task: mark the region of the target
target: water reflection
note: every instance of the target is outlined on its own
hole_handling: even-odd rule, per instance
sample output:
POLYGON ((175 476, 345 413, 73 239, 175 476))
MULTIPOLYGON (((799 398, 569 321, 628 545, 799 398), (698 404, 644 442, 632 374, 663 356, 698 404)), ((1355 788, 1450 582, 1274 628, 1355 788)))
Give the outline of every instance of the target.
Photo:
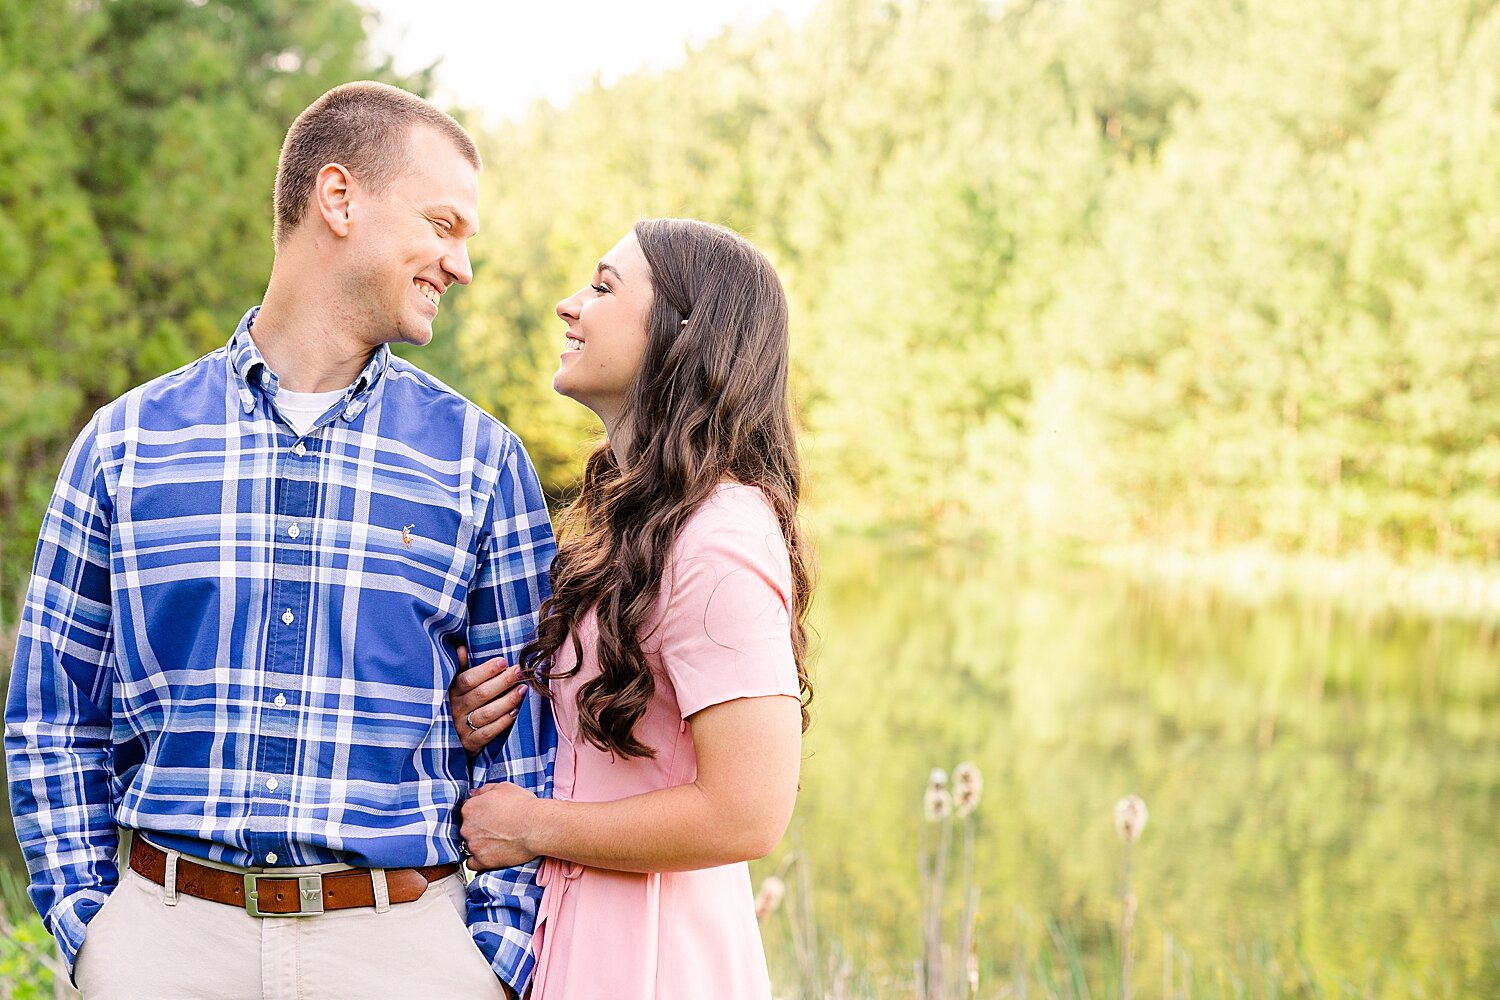
MULTIPOLYGON (((917 861, 921 793, 929 768, 975 759, 987 778, 978 845, 987 980, 1006 976, 1014 954, 1035 954, 1047 917, 1073 928, 1095 984, 1109 983, 1118 910, 1120 848, 1110 810, 1120 796, 1136 792, 1150 804, 1152 823, 1135 851, 1138 997, 1161 995, 1163 934, 1168 932, 1196 968, 1263 975, 1291 992, 1353 984, 1445 983, 1455 996, 1500 995, 1500 648, 1492 625, 1344 611, 1284 598, 1252 604, 1220 599, 1208 588, 1153 589, 1098 570, 848 543, 823 549, 815 712, 797 820, 826 931, 869 967, 906 982, 918 950, 917 861)), ((774 953, 786 943, 773 926, 766 936, 774 953)), ((785 976, 790 957, 776 953, 772 959, 785 976)))

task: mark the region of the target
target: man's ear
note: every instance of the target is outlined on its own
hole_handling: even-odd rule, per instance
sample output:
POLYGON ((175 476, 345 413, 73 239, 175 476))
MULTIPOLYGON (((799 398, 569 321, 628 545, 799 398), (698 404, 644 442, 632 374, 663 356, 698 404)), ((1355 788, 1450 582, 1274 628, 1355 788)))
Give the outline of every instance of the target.
POLYGON ((329 163, 321 168, 316 177, 314 194, 316 206, 321 217, 332 233, 339 237, 346 237, 349 231, 354 180, 349 171, 339 163, 329 163))

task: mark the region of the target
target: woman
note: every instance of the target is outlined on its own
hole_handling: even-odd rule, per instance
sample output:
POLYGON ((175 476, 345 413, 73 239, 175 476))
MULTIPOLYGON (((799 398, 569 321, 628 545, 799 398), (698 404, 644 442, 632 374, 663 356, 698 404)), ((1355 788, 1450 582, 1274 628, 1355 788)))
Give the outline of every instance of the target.
MULTIPOLYGON (((553 386, 600 416, 607 438, 587 462, 580 495, 563 520, 563 543, 552 569, 554 591, 520 666, 531 685, 552 697, 560 735, 552 801, 504 782, 479 788, 463 808, 462 833, 477 870, 515 865, 542 855, 545 892, 533 945, 538 961, 532 994, 540 1000, 580 998, 770 998, 746 861, 769 853, 785 830, 795 799, 808 687, 803 619, 811 591, 806 557, 796 518, 800 476, 788 400, 787 304, 780 283, 766 259, 738 234, 686 219, 639 222, 598 264, 591 282, 557 306, 567 338, 553 386)), ((454 712, 460 731, 479 738, 500 730, 512 701, 469 719, 485 701, 455 691, 454 712)))

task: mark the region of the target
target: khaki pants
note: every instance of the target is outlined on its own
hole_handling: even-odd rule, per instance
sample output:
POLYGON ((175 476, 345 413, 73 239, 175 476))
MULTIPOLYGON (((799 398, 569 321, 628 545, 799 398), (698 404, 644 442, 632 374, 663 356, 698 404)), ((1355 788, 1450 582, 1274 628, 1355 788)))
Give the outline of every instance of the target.
POLYGON ((390 906, 386 913, 360 907, 307 917, 253 917, 240 908, 179 894, 170 906, 166 890, 126 868, 120 884, 88 926, 74 975, 85 1000, 361 1000, 365 998, 497 1000, 503 996, 499 981, 472 940, 465 924, 465 886, 459 874, 432 884, 419 900, 390 906))

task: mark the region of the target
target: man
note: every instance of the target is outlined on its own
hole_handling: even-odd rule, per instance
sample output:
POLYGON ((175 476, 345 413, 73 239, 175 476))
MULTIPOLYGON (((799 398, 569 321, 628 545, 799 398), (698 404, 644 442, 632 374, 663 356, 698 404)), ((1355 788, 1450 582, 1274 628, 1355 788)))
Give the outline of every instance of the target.
POLYGON ((455 807, 472 782, 508 779, 545 793, 556 739, 544 699, 527 698, 505 740, 492 743, 471 766, 449 719, 446 695, 463 644, 477 661, 516 656, 533 629, 555 543, 531 461, 511 432, 445 386, 390 354, 388 342, 427 343, 445 291, 472 278, 465 242, 477 232, 478 151, 460 125, 416 96, 376 83, 352 83, 326 93, 298 118, 284 141, 275 189, 275 262, 263 304, 245 315, 227 346, 100 409, 72 447, 45 519, 18 643, 4 730, 13 812, 36 903, 86 997, 494 997, 524 993, 533 964, 528 948, 540 894, 532 865, 477 877, 464 895, 455 807))

